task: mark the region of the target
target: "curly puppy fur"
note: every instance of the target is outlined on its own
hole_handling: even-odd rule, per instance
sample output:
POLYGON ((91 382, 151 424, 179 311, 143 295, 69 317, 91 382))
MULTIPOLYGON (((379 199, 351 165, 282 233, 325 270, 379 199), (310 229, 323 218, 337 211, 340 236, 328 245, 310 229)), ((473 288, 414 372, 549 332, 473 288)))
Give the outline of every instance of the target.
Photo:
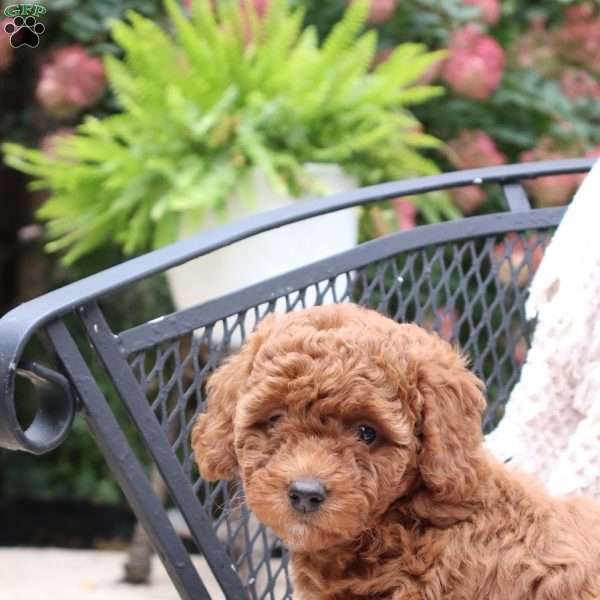
POLYGON ((196 422, 191 439, 202 476, 209 480, 241 477, 249 505, 259 519, 274 530, 291 549, 297 599, 308 600, 600 600, 600 506, 582 498, 550 498, 534 480, 507 470, 482 447, 481 416, 485 406, 481 381, 465 367, 465 360, 446 342, 413 324, 399 324, 373 311, 350 304, 311 308, 303 311, 266 318, 236 356, 230 357, 208 381, 208 410, 196 422), (304 514, 293 511, 287 494, 290 482, 301 477, 321 480, 328 494, 319 511, 304 514), (369 445, 357 437, 358 426, 366 424, 377 431, 377 440, 369 445))

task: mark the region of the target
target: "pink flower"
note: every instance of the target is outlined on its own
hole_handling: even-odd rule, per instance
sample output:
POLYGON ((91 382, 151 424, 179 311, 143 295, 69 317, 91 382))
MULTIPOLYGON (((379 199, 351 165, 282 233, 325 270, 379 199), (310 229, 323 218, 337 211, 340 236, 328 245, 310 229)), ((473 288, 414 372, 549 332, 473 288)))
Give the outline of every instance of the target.
POLYGON ((49 61, 41 67, 41 75, 36 88, 36 97, 45 110, 52 115, 59 118, 66 118, 74 116, 80 111, 93 105, 101 98, 105 91, 106 87, 104 68, 102 62, 99 58, 89 56, 83 46, 77 44, 61 48, 52 54, 49 61))
POLYGON ((479 129, 477 130, 463 130, 456 139, 451 140, 447 143, 448 155, 450 162, 459 169, 469 169, 488 166, 500 165, 506 163, 506 157, 497 147, 494 141, 487 133, 479 129))
POLYGON ((270 0, 239 0, 239 7, 241 22, 243 29, 244 44, 247 46, 253 41, 254 33, 252 27, 251 13, 253 13, 258 20, 262 20, 268 13, 270 6, 270 0))
POLYGON ((385 49, 378 50, 374 57, 371 65, 373 69, 374 69, 381 64, 386 62, 394 51, 394 48, 383 48, 385 49))
POLYGON ((416 222, 417 208, 412 201, 402 198, 396 198, 391 201, 396 215, 399 229, 404 230, 415 228, 416 222))
MULTIPOLYGON (((595 147, 587 150, 583 152, 583 156, 587 158, 600 158, 600 145, 595 147)), ((578 174, 574 174, 573 178, 575 183, 574 188, 574 192, 578 188, 586 177, 587 173, 580 173, 578 174)), ((579 156, 582 153, 578 153, 579 156)))
POLYGON ((579 6, 572 8, 579 10, 571 14, 571 19, 567 20, 556 32, 556 43, 558 50, 564 59, 582 66, 593 73, 600 74, 600 20, 594 17, 593 13, 583 12, 583 7, 579 6))
POLYGON ((593 5, 589 2, 585 2, 580 4, 579 4, 568 7, 565 11, 565 15, 566 21, 571 22, 578 22, 587 21, 594 17, 595 11, 593 5))
POLYGON ((41 151, 51 157, 55 157, 58 143, 63 139, 72 136, 75 131, 73 128, 60 128, 55 131, 46 135, 40 139, 39 146, 41 151))
MULTIPOLYGON (((482 130, 463 130, 458 137, 447 143, 447 154, 451 163, 458 169, 470 169, 488 166, 500 165, 506 163, 506 156, 499 150, 491 137, 482 130)), ((470 214, 476 211, 485 201, 485 193, 480 187, 472 186, 453 188, 450 192, 456 206, 465 214, 470 214)))
MULTIPOLYGON (((396 8, 396 0, 369 0, 369 12, 367 18, 367 22, 374 24, 381 24, 389 21, 392 17, 396 8)), ((355 0, 350 0, 351 2, 355 0)))
MULTIPOLYGON (((524 184, 526 188, 532 196, 536 205, 540 207, 555 206, 566 204, 571 198, 579 183, 581 176, 576 174, 566 174, 524 180, 524 184)), ((552 142, 549 138, 543 138, 540 143, 536 148, 521 153, 519 159, 523 162, 558 159, 564 158, 564 154, 553 149, 552 142)))
POLYGON ((12 64, 14 56, 14 50, 10 43, 10 34, 6 33, 4 29, 5 25, 12 22, 12 19, 6 18, 0 20, 0 71, 7 70, 12 64))
POLYGON ((446 61, 442 73, 442 77, 456 93, 475 99, 483 100, 489 97, 497 88, 501 82, 505 61, 504 52, 498 43, 490 36, 483 34, 476 26, 469 24, 454 33, 449 44, 450 56, 446 61))
POLYGON ((439 308, 435 310, 434 315, 425 319, 422 326, 426 329, 437 331, 440 337, 447 341, 452 341, 454 338, 454 329, 459 316, 456 310, 448 308, 439 308))
POLYGON ((572 99, 583 98, 600 98, 600 83, 587 72, 581 69, 569 68, 562 73, 560 80, 560 85, 563 92, 566 96, 572 99))
POLYGON ((393 15, 396 7, 396 0, 371 0, 368 18, 369 23, 380 24, 389 21, 393 15))
POLYGON ((466 186, 464 187, 456 188, 449 190, 454 203, 461 211, 465 215, 469 215, 473 213, 484 203, 486 196, 484 191, 480 187, 474 186, 466 186))
POLYGON ((511 54, 517 65, 523 68, 528 69, 532 68, 543 74, 552 74, 561 63, 559 56, 557 58, 554 38, 552 33, 546 29, 546 17, 538 13, 530 18, 530 31, 521 36, 511 47, 511 54))
POLYGON ((450 342, 453 338, 454 328, 459 316, 456 311, 451 309, 447 311, 443 309, 438 309, 436 312, 436 317, 439 322, 439 326, 438 330, 441 337, 450 342))
POLYGON ((502 283, 507 284, 514 280, 521 287, 528 284, 539 266, 542 260, 548 240, 540 238, 537 234, 533 234, 524 241, 522 237, 515 233, 508 233, 502 242, 497 243, 492 250, 492 260, 497 271, 498 277, 502 283))
POLYGON ((463 0, 464 3, 475 6, 479 9, 484 22, 490 25, 494 25, 499 21, 501 14, 501 8, 499 0, 463 0))
POLYGON ((556 175, 558 176, 545 177, 525 181, 525 186, 531 194, 537 206, 540 207, 559 206, 568 203, 577 186, 577 177, 574 175, 556 175))
POLYGON ((517 365, 522 365, 525 361, 527 356, 528 350, 527 344, 525 338, 520 337, 514 347, 512 352, 512 356, 514 361, 517 365))
POLYGON ((244 11, 250 10, 254 10, 259 18, 265 17, 270 7, 270 0, 240 0, 240 5, 244 11))
POLYGON ((585 157, 591 158, 595 158, 600 157, 600 145, 589 150, 585 153, 585 157))

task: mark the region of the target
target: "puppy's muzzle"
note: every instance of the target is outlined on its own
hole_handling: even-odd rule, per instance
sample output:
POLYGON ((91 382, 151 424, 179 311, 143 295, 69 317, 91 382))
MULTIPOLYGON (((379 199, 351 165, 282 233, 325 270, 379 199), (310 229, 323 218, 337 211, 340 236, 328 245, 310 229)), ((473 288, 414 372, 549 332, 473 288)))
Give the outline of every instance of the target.
POLYGON ((315 479, 300 479, 292 482, 288 489, 288 496, 292 507, 299 513, 308 513, 318 511, 325 499, 327 494, 321 482, 315 479))

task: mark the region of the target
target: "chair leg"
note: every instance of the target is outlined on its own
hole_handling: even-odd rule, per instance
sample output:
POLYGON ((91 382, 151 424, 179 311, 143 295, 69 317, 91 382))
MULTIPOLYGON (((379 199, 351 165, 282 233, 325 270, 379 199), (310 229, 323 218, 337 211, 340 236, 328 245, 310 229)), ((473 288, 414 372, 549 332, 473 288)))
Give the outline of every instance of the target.
MULTIPOLYGON (((137 522, 134 531, 130 545, 128 550, 127 559, 124 565, 124 581, 133 584, 144 584, 149 582, 151 571, 151 559, 154 553, 152 545, 145 531, 139 522, 137 522)), ((167 489, 156 467, 153 465, 151 475, 151 483, 154 491, 164 506, 167 496, 167 489)))

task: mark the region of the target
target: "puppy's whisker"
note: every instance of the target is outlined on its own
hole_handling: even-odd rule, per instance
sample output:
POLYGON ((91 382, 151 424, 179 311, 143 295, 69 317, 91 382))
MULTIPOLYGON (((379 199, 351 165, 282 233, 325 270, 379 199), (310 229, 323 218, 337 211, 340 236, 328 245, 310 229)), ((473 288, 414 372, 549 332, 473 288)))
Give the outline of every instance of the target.
POLYGON ((233 514, 249 507, 244 495, 239 495, 231 498, 218 506, 218 507, 222 514, 227 518, 231 517, 236 518, 240 515, 233 514))

